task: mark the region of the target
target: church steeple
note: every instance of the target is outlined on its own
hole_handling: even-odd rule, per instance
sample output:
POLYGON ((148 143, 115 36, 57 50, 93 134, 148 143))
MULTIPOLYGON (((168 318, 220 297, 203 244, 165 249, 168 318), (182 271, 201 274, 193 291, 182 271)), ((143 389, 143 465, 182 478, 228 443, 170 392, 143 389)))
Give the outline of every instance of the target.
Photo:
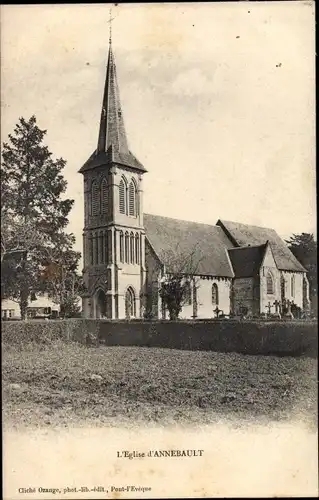
POLYGON ((116 163, 122 165, 130 167, 141 172, 147 172, 143 166, 130 151, 128 145, 120 99, 115 60, 112 45, 111 32, 110 30, 109 49, 108 58, 100 122, 97 148, 80 170, 81 173, 104 164, 116 163))
POLYGON ((112 43, 110 18, 110 36, 106 74, 96 149, 80 170, 83 175, 84 186, 83 277, 88 293, 83 299, 84 317, 97 317, 119 318, 141 316, 146 276, 145 261, 145 233, 143 225, 143 175, 146 170, 129 149, 122 111, 112 43))

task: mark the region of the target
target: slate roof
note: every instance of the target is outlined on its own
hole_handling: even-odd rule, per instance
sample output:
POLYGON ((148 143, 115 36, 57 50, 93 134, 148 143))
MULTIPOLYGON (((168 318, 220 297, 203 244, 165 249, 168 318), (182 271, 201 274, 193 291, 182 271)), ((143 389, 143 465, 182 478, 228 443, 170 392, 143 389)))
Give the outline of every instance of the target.
POLYGON ((181 220, 154 215, 144 214, 144 225, 147 239, 162 263, 166 265, 168 271, 174 271, 174 269, 170 269, 171 261, 171 257, 179 253, 184 256, 191 255, 196 267, 196 274, 220 277, 226 277, 230 278, 234 276, 227 250, 234 246, 220 227, 199 223, 181 220))
POLYGON ((91 170, 99 166, 107 166, 111 167, 115 163, 121 165, 127 166, 134 169, 144 173, 148 171, 144 167, 136 158, 131 151, 125 153, 114 150, 112 144, 106 152, 97 152, 97 150, 92 154, 79 171, 81 173, 91 170))
POLYGON ((285 243, 273 229, 250 225, 243 224, 235 222, 222 220, 218 220, 217 225, 224 229, 227 236, 233 242, 234 246, 253 246, 265 244, 267 240, 269 241, 274 257, 278 269, 287 271, 306 272, 305 268, 302 266, 289 249, 285 243))
POLYGON ((257 275, 261 266, 267 247, 267 243, 262 245, 256 246, 251 246, 232 248, 228 250, 230 258, 236 278, 241 278, 252 277, 257 275))

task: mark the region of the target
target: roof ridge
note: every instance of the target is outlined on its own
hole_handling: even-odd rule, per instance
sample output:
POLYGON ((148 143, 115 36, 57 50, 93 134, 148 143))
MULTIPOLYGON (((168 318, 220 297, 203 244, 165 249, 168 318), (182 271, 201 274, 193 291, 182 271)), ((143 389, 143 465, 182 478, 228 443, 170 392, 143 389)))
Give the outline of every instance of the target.
POLYGON ((227 220, 223 219, 219 219, 220 222, 224 224, 224 223, 228 224, 227 223, 235 224, 243 226, 252 227, 250 228, 265 229, 270 230, 277 233, 275 229, 267 226, 260 226, 252 224, 248 224, 241 222, 227 220))
POLYGON ((202 222, 194 221, 190 220, 182 219, 171 217, 155 214, 144 213, 144 217, 149 215, 150 216, 155 217, 159 217, 164 219, 168 219, 177 222, 184 222, 199 225, 211 227, 215 228, 219 230, 222 230, 222 228, 221 228, 215 224, 210 224, 202 222))
POLYGON ((144 224, 146 239, 150 245, 155 251, 162 263, 168 266, 180 255, 188 254, 192 255, 193 262, 198 266, 196 270, 196 275, 218 276, 228 278, 232 278, 234 275, 229 257, 226 250, 232 245, 221 229, 215 226, 202 223, 197 223, 193 221, 181 221, 181 220, 154 214, 144 214, 144 224))

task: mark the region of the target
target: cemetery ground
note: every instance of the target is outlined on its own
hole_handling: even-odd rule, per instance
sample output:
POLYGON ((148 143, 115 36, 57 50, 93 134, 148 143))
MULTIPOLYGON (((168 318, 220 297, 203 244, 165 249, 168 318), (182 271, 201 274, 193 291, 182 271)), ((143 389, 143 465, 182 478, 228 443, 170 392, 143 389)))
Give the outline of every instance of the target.
POLYGON ((3 426, 18 429, 28 427, 117 426, 149 425, 203 425, 226 420, 245 425, 261 422, 282 421, 296 418, 312 428, 316 425, 316 406, 317 360, 305 357, 286 357, 264 356, 140 347, 88 347, 74 343, 64 343, 59 341, 48 345, 30 344, 19 346, 4 344, 2 362, 3 392, 3 426))

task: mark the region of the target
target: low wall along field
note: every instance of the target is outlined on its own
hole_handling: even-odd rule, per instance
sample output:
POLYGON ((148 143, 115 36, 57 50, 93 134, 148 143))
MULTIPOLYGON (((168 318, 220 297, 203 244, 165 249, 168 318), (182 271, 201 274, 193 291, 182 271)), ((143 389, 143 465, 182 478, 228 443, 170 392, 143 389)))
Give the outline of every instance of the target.
POLYGON ((231 352, 268 355, 272 354, 292 356, 305 355, 313 357, 317 355, 318 344, 317 321, 254 321, 224 320, 202 321, 118 321, 75 319, 70 320, 13 322, 8 321, 2 322, 2 342, 12 344, 23 344, 31 342, 48 344, 57 340, 62 340, 68 342, 79 342, 86 345, 161 347, 189 350, 202 350, 220 352, 231 352))

